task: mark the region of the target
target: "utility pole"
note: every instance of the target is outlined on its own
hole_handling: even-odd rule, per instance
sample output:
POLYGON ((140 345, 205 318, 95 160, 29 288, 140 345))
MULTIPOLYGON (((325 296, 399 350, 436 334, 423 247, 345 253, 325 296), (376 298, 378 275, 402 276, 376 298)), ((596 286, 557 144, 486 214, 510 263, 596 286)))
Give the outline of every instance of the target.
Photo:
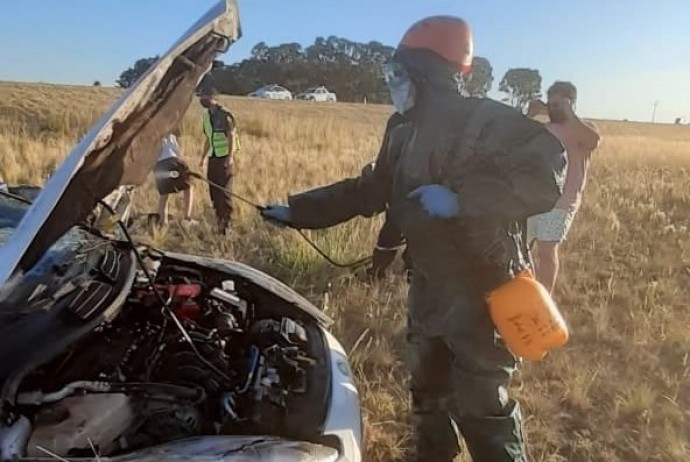
POLYGON ((653 105, 652 123, 655 123, 655 120, 657 108, 659 104, 659 101, 655 101, 653 105))

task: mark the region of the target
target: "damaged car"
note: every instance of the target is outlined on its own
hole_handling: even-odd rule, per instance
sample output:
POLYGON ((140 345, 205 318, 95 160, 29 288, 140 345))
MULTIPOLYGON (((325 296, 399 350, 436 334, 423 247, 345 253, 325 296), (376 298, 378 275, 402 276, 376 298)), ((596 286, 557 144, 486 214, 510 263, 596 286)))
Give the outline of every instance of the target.
POLYGON ((242 36, 236 0, 222 0, 189 29, 99 120, 40 189, 11 185, 0 193, 0 460, 161 461, 361 461, 362 424, 358 396, 346 352, 328 329, 332 321, 301 295, 273 277, 241 263, 159 250, 135 243, 121 220, 116 234, 97 224, 109 220, 92 220, 94 210, 113 209, 106 199, 127 185, 140 185, 156 163, 158 141, 183 117, 194 96, 195 88, 218 56, 242 36))

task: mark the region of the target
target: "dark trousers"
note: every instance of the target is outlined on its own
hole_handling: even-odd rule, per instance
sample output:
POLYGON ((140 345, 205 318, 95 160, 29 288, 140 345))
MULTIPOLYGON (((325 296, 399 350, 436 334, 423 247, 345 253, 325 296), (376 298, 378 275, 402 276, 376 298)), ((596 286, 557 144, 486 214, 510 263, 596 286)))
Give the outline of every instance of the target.
POLYGON ((231 164, 226 166, 227 157, 210 157, 208 162, 207 171, 207 179, 212 183, 225 189, 225 191, 213 186, 209 185, 209 190, 212 204, 214 208, 220 232, 225 232, 230 221, 233 210, 233 205, 231 193, 232 189, 233 171, 231 164))
POLYGON ((417 461, 451 462, 459 451, 459 437, 464 438, 473 462, 526 462, 527 458, 523 436, 520 405, 508 396, 507 386, 519 362, 496 336, 485 302, 464 289, 461 283, 451 278, 444 282, 437 279, 429 283, 419 271, 415 271, 409 297, 410 318, 408 322, 408 358, 411 377, 410 385, 417 461))

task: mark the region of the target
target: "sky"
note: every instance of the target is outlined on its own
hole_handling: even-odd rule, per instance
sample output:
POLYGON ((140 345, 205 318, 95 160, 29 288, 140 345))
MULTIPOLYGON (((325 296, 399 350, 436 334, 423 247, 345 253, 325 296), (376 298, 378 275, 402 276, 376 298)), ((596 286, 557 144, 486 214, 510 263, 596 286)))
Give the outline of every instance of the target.
MULTIPOLYGON (((394 46, 411 23, 427 15, 448 14, 464 17, 473 28, 476 55, 488 58, 494 67, 494 91, 489 95, 500 100, 502 95, 495 90, 506 69, 513 67, 538 68, 543 78, 543 92, 555 80, 571 80, 578 88, 578 112, 585 117, 650 121, 657 101, 656 121, 671 122, 679 116, 690 122, 690 0, 389 0, 238 0, 244 36, 221 58, 228 64, 246 58, 254 45, 261 41, 271 45, 294 41, 308 46, 318 36, 334 35, 361 42, 375 40, 394 46)), ((90 85, 96 80, 111 86, 121 72, 140 58, 162 53, 217 0, 38 0, 24 1, 0 0, 0 80, 90 85)))

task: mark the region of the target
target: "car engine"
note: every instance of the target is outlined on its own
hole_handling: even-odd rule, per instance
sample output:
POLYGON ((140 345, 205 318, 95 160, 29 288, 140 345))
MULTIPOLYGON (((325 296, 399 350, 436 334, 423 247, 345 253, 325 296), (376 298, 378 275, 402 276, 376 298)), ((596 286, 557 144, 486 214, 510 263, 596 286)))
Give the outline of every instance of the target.
POLYGON ((314 352, 315 333, 300 320, 274 314, 264 315, 253 301, 239 296, 234 281, 210 277, 193 268, 170 266, 154 269, 153 289, 145 273, 139 275, 121 312, 112 322, 103 324, 68 351, 26 378, 16 401, 33 424, 27 450, 27 456, 45 456, 45 450, 62 457, 93 456, 94 452, 107 456, 196 435, 223 434, 285 434, 291 425, 286 419, 295 401, 306 396, 311 387, 310 372, 319 361, 314 352))

